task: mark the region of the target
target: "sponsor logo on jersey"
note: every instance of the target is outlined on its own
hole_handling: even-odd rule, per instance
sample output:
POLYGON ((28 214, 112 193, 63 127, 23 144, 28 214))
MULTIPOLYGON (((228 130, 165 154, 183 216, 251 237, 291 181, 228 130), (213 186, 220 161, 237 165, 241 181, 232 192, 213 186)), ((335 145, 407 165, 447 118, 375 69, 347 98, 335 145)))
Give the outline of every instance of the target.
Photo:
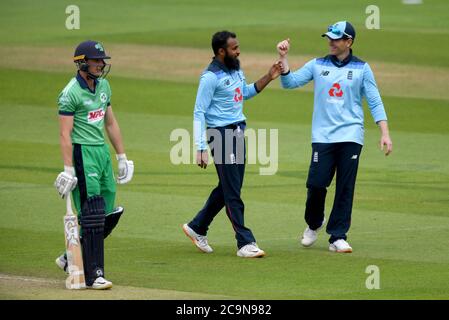
POLYGON ((329 96, 334 97, 341 97, 343 96, 343 92, 339 83, 334 83, 332 87, 329 91, 329 96))
POLYGON ((104 110, 100 108, 101 109, 94 110, 89 112, 88 115, 88 119, 87 119, 89 123, 92 123, 97 122, 103 119, 105 115, 105 114, 104 110))
POLYGON ((329 71, 325 70, 323 70, 320 75, 322 76, 326 76, 329 75, 329 71))
POLYGON ((241 89, 240 88, 236 88, 235 90, 234 101, 237 102, 241 102, 243 100, 243 96, 241 92, 241 89))
POLYGON ((343 91, 339 83, 334 83, 330 90, 328 92, 329 96, 326 101, 329 103, 341 106, 344 104, 343 93, 343 91))

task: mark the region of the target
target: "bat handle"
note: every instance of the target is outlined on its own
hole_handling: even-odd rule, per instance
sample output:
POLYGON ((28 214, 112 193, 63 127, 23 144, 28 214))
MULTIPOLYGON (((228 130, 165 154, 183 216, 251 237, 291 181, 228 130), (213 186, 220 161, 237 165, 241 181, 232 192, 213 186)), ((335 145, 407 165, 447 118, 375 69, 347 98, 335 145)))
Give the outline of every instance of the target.
POLYGON ((73 213, 71 201, 71 193, 69 192, 66 197, 66 201, 67 213, 73 215, 73 213))

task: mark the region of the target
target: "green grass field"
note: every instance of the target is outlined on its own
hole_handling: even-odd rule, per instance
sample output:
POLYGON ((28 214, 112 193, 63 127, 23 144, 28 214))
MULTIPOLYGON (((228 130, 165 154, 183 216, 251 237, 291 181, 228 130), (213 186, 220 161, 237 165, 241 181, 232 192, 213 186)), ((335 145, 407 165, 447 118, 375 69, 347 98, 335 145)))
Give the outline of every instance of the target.
MULTIPOLYGON (((81 11, 81 30, 65 29, 65 7, 73 2, 59 1, 8 1, 0 2, 0 203, 0 299, 56 299, 60 298, 105 299, 129 298, 162 299, 448 299, 449 259, 449 140, 447 84, 449 80, 449 3, 444 0, 425 0, 423 5, 402 5, 400 0, 364 1, 273 1, 212 3, 208 1, 76 1, 81 11), (327 54, 326 42, 319 36, 331 22, 346 19, 354 23, 358 34, 353 53, 370 63, 375 73, 389 117, 394 153, 386 159, 377 147, 379 133, 366 107, 366 137, 358 177, 351 228, 348 239, 355 252, 349 255, 338 255, 328 252, 327 235, 323 232, 314 248, 302 249, 297 241, 304 228, 305 183, 310 156, 310 131, 313 97, 310 86, 302 90, 284 91, 277 80, 261 95, 244 104, 249 127, 279 129, 279 170, 275 176, 259 176, 259 165, 248 165, 243 192, 246 222, 267 254, 265 259, 247 260, 237 258, 233 231, 224 211, 216 218, 208 235, 215 252, 210 255, 200 254, 182 232, 181 225, 193 217, 203 204, 217 180, 214 167, 204 171, 193 165, 174 166, 170 161, 170 132, 177 127, 190 130, 198 77, 212 55, 209 45, 212 32, 227 28, 236 32, 241 42, 241 60, 249 81, 257 80, 276 57, 275 44, 287 36, 292 39, 291 66, 298 67, 308 58, 327 54), (54 180, 63 167, 59 147, 56 97, 75 72, 71 59, 75 46, 85 38, 101 41, 112 58, 112 71, 108 77, 113 91, 112 104, 123 133, 128 157, 135 161, 136 171, 133 183, 118 187, 117 202, 126 208, 125 214, 105 246, 106 274, 118 287, 108 292, 68 292, 64 287, 65 276, 53 263, 64 247, 62 223, 65 207, 53 187, 54 180), (378 4, 381 14, 381 30, 367 30, 364 26, 368 4, 378 4), (374 264, 380 268, 380 290, 367 290, 365 268, 374 264)), ((330 212, 334 191, 334 183, 328 194, 326 214, 330 212)))

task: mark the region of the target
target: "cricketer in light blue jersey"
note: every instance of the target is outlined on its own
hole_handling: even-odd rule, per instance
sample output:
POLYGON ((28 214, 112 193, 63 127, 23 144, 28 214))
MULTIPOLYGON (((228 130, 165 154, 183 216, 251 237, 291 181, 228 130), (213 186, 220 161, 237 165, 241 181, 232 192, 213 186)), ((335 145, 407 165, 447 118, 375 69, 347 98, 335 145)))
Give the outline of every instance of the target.
POLYGON ((231 222, 237 242, 237 256, 244 258, 250 258, 263 257, 266 253, 258 247, 256 240, 251 230, 245 226, 244 217, 245 206, 241 197, 245 168, 245 159, 246 155, 244 131, 246 124, 243 112, 243 101, 253 97, 261 91, 273 80, 281 74, 281 67, 279 61, 272 65, 267 73, 254 83, 247 84, 238 59, 240 52, 239 43, 235 33, 227 31, 221 31, 214 34, 212 38, 213 60, 201 75, 193 114, 195 143, 197 148, 196 161, 201 168, 206 168, 208 163, 207 145, 209 143, 218 177, 218 184, 211 192, 203 207, 190 222, 183 225, 183 231, 202 252, 212 253, 214 249, 208 244, 207 233, 210 225, 217 214, 223 209, 231 222), (206 142, 206 129, 208 142, 206 142))
POLYGON ((376 123, 387 118, 381 98, 371 69, 369 64, 352 55, 352 49, 349 55, 343 62, 339 62, 332 54, 322 58, 317 58, 308 62, 300 69, 282 76, 281 81, 283 87, 291 89, 302 86, 313 80, 314 84, 314 108, 312 124, 312 143, 354 142, 363 145, 364 139, 364 116, 361 99, 366 98, 372 116, 376 123))
POLYGON ((207 145, 205 137, 206 125, 211 128, 222 127, 227 125, 244 121, 246 118, 243 113, 243 101, 251 98, 258 94, 258 90, 255 83, 247 84, 242 70, 230 70, 221 62, 215 58, 201 76, 198 90, 194 109, 195 143, 198 150, 207 150, 207 145))
POLYGON ((392 152, 392 143, 388 132, 387 117, 371 68, 367 63, 354 56, 351 48, 355 39, 355 30, 349 22, 343 21, 331 25, 323 36, 328 38, 330 55, 320 58, 312 59, 297 71, 291 72, 288 67, 287 54, 290 46, 289 39, 280 42, 277 47, 282 65, 281 83, 283 88, 291 89, 303 86, 314 80, 314 106, 312 124, 312 156, 306 185, 308 189, 305 212, 307 227, 302 236, 301 243, 304 247, 310 247, 317 239, 318 232, 326 223, 324 210, 327 190, 336 173, 336 187, 334 204, 325 230, 329 235, 329 251, 347 253, 352 252, 352 248, 346 240, 350 226, 355 185, 359 161, 364 140, 364 114, 361 101, 366 98, 372 117, 381 129, 380 145, 382 150, 386 145, 385 155, 392 152))

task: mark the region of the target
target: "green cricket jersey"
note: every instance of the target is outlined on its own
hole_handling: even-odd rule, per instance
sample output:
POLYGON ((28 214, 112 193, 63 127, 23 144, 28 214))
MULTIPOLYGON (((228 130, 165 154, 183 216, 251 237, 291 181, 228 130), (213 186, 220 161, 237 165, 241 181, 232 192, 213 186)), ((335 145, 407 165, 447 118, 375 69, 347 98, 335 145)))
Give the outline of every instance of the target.
POLYGON ((95 80, 95 90, 91 91, 86 82, 78 73, 67 85, 60 94, 58 98, 59 114, 64 115, 74 116, 74 125, 72 133, 72 143, 84 145, 100 145, 104 144, 104 119, 107 109, 110 104, 111 92, 110 85, 106 79, 101 79, 95 80))

